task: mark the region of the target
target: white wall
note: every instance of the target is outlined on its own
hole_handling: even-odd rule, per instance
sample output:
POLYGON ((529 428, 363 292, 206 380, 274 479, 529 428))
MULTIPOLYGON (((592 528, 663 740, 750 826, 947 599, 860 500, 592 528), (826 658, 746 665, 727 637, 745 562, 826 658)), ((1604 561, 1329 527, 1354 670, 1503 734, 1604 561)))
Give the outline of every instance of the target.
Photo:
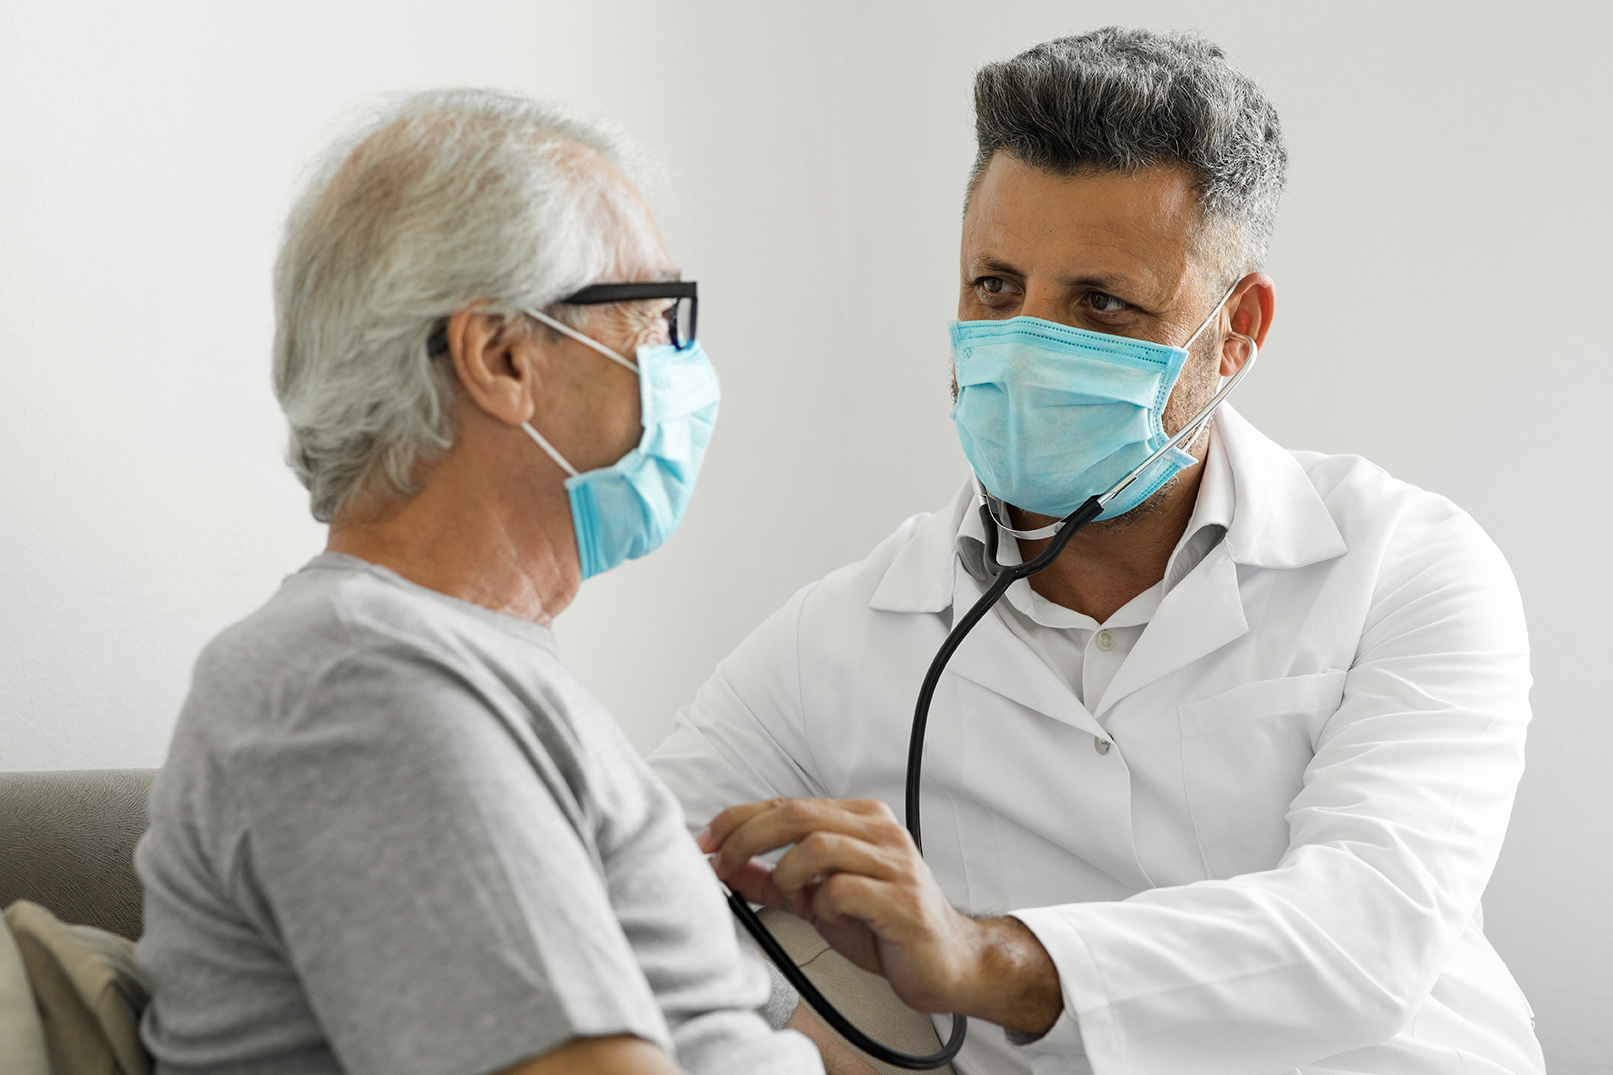
POLYGON ((1609 590, 1606 401, 1613 389, 1609 328, 1610 20, 1605 4, 1285 5, 1252 3, 992 4, 340 3, 211 4, 148 0, 140 5, 8 4, 0 26, 0 769, 159 765, 195 652, 217 629, 248 612, 323 542, 279 456, 283 432, 268 386, 269 276, 279 225, 303 164, 349 114, 377 92, 462 82, 505 86, 610 112, 672 164, 677 200, 663 207, 668 244, 703 291, 702 335, 725 377, 723 421, 687 525, 662 553, 591 583, 559 625, 568 658, 646 748, 720 657, 800 584, 861 555, 904 516, 939 505, 965 473, 947 417, 945 322, 953 313, 959 198, 970 151, 968 88, 973 67, 1049 36, 1114 20, 1202 28, 1265 82, 1280 107, 1293 154, 1290 190, 1270 268, 1279 281, 1279 312, 1261 371, 1240 391, 1242 412, 1289 446, 1358 452, 1467 506, 1509 555, 1525 594, 1536 650, 1535 726, 1512 833, 1487 899, 1490 932, 1532 999, 1555 1073, 1606 1071, 1613 1050, 1608 763, 1613 751, 1606 687, 1609 590))

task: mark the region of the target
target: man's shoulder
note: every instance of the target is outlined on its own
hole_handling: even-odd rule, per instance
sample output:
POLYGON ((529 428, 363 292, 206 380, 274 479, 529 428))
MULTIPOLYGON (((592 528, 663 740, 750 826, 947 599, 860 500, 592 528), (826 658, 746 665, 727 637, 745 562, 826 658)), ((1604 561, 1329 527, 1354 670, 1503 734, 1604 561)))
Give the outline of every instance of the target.
POLYGON ((281 684, 317 676, 321 669, 383 642, 388 635, 408 634, 412 615, 409 598, 362 571, 320 566, 318 560, 287 578, 262 606, 221 632, 204 647, 196 665, 192 691, 206 689, 220 683, 234 684, 240 695, 252 690, 260 694, 273 683, 281 684), (378 626, 389 622, 397 625, 397 631, 388 632, 378 626))
POLYGON ((1275 443, 1230 408, 1218 421, 1233 469, 1237 496, 1231 537, 1234 547, 1251 562, 1276 567, 1291 567, 1338 558, 1351 562, 1404 552, 1409 545, 1494 548, 1476 521, 1448 498, 1399 478, 1361 455, 1287 449, 1275 443))
POLYGON ((1367 544, 1402 548, 1409 543, 1434 541, 1461 546, 1471 544, 1493 549, 1493 543, 1472 516, 1448 497, 1392 475, 1385 468, 1361 456, 1300 450, 1290 452, 1305 474, 1351 549, 1367 544))
POLYGON ((338 563, 323 557, 288 578, 263 606, 216 637, 200 655, 157 789, 163 801, 244 796, 258 803, 275 800, 286 773, 306 768, 325 753, 361 757, 369 774, 423 773, 487 772, 490 763, 528 765, 516 757, 545 758, 556 786, 580 787, 585 751, 578 738, 583 735, 601 757, 624 753, 602 739, 601 727, 620 735, 540 639, 545 629, 527 632, 489 620, 498 615, 393 579, 358 562, 338 563))
POLYGON ((352 557, 325 553, 288 578, 261 608, 220 633, 203 651, 202 662, 241 666, 263 665, 281 670, 303 670, 354 654, 387 649, 461 651, 469 638, 483 645, 505 640, 517 646, 553 649, 547 629, 427 589, 352 557))
POLYGON ((242 740, 259 736, 290 721, 322 690, 338 683, 366 682, 378 690, 392 684, 458 681, 474 678, 475 666, 536 655, 533 648, 483 621, 494 615, 390 577, 362 562, 326 554, 288 577, 263 606, 217 635, 199 655, 173 747, 203 746, 210 751, 228 751, 242 740))

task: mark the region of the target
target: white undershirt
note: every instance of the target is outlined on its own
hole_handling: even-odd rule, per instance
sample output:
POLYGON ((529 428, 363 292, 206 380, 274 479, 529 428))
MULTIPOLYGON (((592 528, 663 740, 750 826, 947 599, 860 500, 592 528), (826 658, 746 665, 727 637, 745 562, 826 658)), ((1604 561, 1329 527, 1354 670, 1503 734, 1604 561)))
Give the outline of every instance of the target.
MULTIPOLYGON (((1134 597, 1101 624, 1089 616, 1061 606, 1033 591, 1027 579, 1014 582, 994 611, 1023 642, 1060 676, 1082 704, 1098 703, 1156 611, 1165 594, 1190 573, 1223 538, 1232 520, 1235 501, 1233 479, 1216 424, 1212 421, 1209 447, 1192 518, 1167 563, 1163 579, 1134 597)), ((985 536, 977 509, 966 512, 956 542, 963 564, 978 581, 986 580, 981 564, 985 536)), ((999 529, 999 561, 1008 566, 1022 563, 1016 539, 999 529)))

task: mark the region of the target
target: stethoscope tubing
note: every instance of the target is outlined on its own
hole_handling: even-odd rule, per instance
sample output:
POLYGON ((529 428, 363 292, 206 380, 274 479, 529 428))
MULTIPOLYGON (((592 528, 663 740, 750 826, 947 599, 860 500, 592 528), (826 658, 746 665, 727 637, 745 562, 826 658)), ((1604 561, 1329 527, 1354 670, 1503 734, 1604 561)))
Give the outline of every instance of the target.
POLYGON ((1100 496, 1092 496, 1067 518, 1046 549, 1028 562, 1008 567, 997 562, 997 526, 988 506, 983 502, 979 508, 986 536, 987 570, 996 577, 984 593, 955 624, 930 664, 916 700, 907 760, 905 794, 906 827, 922 855, 920 792, 924 742, 930 706, 941 676, 954 653, 969 633, 991 609, 1013 583, 1038 573, 1056 560, 1077 532, 1101 513, 1104 507, 1100 496))
MULTIPOLYGON (((1047 549, 1028 562, 1005 568, 996 559, 996 528, 985 503, 980 508, 987 535, 988 554, 996 569, 994 581, 949 632, 948 637, 932 659, 916 701, 906 772, 906 826, 917 850, 922 854, 920 790, 925 732, 931 702, 941 676, 956 649, 1014 581, 1031 576, 1052 563, 1082 526, 1102 513, 1103 505, 1095 495, 1069 516, 1047 549)), ((948 1064, 960 1051, 967 1033, 967 1017, 954 1013, 952 1031, 946 1044, 937 1053, 922 1055, 897 1051, 869 1037, 847 1019, 818 990, 782 948, 743 898, 730 891, 726 894, 731 910, 787 979, 828 1024, 859 1049, 884 1062, 907 1070, 929 1070, 948 1064)))

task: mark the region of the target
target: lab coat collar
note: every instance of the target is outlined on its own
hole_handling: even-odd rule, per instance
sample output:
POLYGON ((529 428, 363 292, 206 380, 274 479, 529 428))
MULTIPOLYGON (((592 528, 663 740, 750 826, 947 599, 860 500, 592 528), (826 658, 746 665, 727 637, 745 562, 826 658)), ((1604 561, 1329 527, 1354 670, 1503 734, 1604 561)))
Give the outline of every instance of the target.
POLYGON ((1348 548, 1323 500, 1297 458, 1258 431, 1229 405, 1223 405, 1215 418, 1232 471, 1236 498, 1232 523, 1225 539, 1236 564, 1267 568, 1298 568, 1344 555, 1348 548))
MULTIPOLYGON (((1223 546, 1232 563, 1265 568, 1297 568, 1345 554, 1348 547, 1321 498, 1298 461, 1241 417, 1230 405, 1222 405, 1215 420, 1233 477, 1235 505, 1223 546)), ((953 605, 958 533, 967 513, 978 509, 979 497, 971 476, 942 510, 919 519, 909 540, 897 551, 868 604, 871 610, 908 613, 940 613, 953 605)), ((1214 552, 1208 560, 1222 559, 1214 552)))
POLYGON ((950 502, 938 512, 919 518, 910 539, 897 551, 868 604, 872 610, 906 613, 941 613, 953 605, 957 534, 966 512, 976 510, 979 501, 973 476, 966 480, 950 502))

